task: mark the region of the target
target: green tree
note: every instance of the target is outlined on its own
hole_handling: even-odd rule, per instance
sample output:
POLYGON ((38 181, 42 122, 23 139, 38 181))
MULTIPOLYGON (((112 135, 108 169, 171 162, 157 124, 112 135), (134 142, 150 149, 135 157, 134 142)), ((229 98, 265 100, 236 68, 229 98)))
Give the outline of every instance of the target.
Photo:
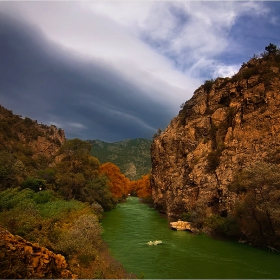
POLYGON ((85 141, 75 138, 76 139, 67 140, 60 149, 60 153, 63 154, 65 159, 70 159, 76 156, 81 157, 79 156, 85 155, 89 155, 91 148, 91 144, 85 141))
POLYGON ((98 177, 99 173, 99 168, 100 164, 98 160, 92 156, 90 154, 91 145, 88 143, 79 139, 67 140, 64 145, 61 147, 60 151, 62 158, 61 162, 56 165, 56 173, 55 177, 58 190, 65 198, 70 199, 75 198, 82 201, 82 190, 90 181, 94 180, 98 177))
POLYGON ((102 176, 99 170, 100 164, 98 159, 90 155, 91 144, 79 139, 72 139, 74 140, 69 140, 61 147, 60 152, 63 159, 56 166, 56 176, 55 174, 57 188, 60 194, 67 199, 76 199, 85 202, 93 203, 96 202, 101 205, 104 210, 109 210, 115 207, 117 200, 114 198, 110 189, 110 182, 106 176, 102 176))
POLYGON ((48 167, 42 170, 39 170, 37 173, 39 178, 43 178, 41 179, 45 180, 47 188, 54 189, 55 187, 55 180, 56 172, 55 168, 52 168, 48 167))
POLYGON ((5 151, 1 151, 0 154, 0 186, 2 190, 8 187, 15 181, 15 175, 13 172, 12 165, 13 167, 13 160, 14 162, 12 155, 11 155, 5 151))
POLYGON ((267 50, 268 55, 275 54, 276 54, 277 50, 278 50, 277 46, 271 43, 269 45, 265 47, 266 52, 267 50))
POLYGON ((104 210, 107 211, 112 209, 116 206, 117 202, 117 200, 113 195, 110 189, 109 180, 106 176, 100 176, 95 179, 89 182, 88 183, 82 190, 81 200, 87 202, 92 203, 96 202, 101 205, 104 210))
POLYGON ((234 182, 230 185, 230 189, 238 194, 240 198, 237 200, 236 207, 236 215, 239 219, 243 233, 252 241, 257 245, 271 246, 280 247, 280 219, 279 215, 280 211, 280 207, 279 203, 280 199, 280 170, 278 165, 264 162, 258 162, 253 165, 241 171, 236 177, 234 182))
POLYGON ((22 184, 22 188, 29 188, 37 192, 38 191, 44 190, 46 187, 45 182, 46 184, 45 180, 39 178, 31 177, 27 177, 23 183, 22 184))
POLYGON ((214 80, 212 79, 210 80, 206 80, 203 86, 205 91, 205 92, 209 93, 212 88, 213 84, 214 84, 214 80))

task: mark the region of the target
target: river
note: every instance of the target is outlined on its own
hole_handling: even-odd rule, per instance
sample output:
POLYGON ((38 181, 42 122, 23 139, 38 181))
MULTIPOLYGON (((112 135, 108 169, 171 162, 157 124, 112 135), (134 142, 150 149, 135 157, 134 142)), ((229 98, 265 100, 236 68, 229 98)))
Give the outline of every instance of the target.
POLYGON ((105 213, 101 223, 104 229, 103 238, 109 246, 111 253, 124 267, 128 272, 143 278, 156 279, 194 278, 199 279, 207 278, 240 279, 280 279, 280 254, 260 249, 244 244, 238 242, 217 240, 203 234, 197 235, 184 231, 174 231, 169 228, 169 223, 166 217, 147 205, 139 202, 138 198, 134 197, 129 197, 125 203, 119 204, 115 209, 105 213), (147 241, 162 240, 163 244, 148 246, 147 241))

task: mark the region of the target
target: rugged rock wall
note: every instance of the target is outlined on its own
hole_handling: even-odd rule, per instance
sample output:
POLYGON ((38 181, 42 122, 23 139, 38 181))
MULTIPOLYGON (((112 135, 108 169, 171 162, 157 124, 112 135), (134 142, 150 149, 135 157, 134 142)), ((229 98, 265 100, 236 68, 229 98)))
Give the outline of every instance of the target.
POLYGON ((36 279, 40 278, 73 279, 78 277, 70 272, 72 271, 67 270, 67 264, 65 258, 59 254, 55 254, 47 249, 36 244, 31 243, 18 236, 14 236, 4 229, 0 227, 0 277, 4 279, 16 279, 27 278, 36 279))
POLYGON ((237 171, 259 160, 268 160, 279 152, 280 144, 280 69, 279 56, 275 60, 269 56, 262 58, 254 58, 242 66, 238 74, 230 78, 219 78, 214 81, 208 81, 194 92, 193 98, 187 101, 177 117, 173 119, 165 131, 155 137, 151 148, 152 162, 151 182, 154 205, 158 210, 166 213, 170 216, 179 217, 182 213, 201 208, 206 214, 217 213, 226 216, 232 209, 237 196, 228 190, 228 185, 233 179, 237 171))
POLYGON ((53 125, 49 126, 37 124, 37 129, 41 132, 41 136, 37 136, 39 137, 37 139, 30 142, 30 145, 35 154, 42 154, 48 157, 55 156, 58 150, 65 141, 66 140, 64 130, 60 129, 53 125))
POLYGON ((58 150, 65 141, 65 134, 63 130, 53 125, 49 126, 42 124, 38 124, 36 120, 32 120, 26 117, 24 118, 18 115, 13 114, 13 112, 4 108, 4 107, 0 105, 0 150, 12 151, 17 152, 15 151, 21 150, 26 153, 26 148, 32 152, 32 157, 36 158, 40 156, 45 156, 47 159, 56 155, 58 150))

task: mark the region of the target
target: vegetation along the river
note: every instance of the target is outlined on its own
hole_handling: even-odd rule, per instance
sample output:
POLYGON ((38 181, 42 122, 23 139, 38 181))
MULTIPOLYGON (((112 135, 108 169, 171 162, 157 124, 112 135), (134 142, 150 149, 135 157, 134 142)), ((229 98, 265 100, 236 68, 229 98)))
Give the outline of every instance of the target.
POLYGON ((123 175, 118 167, 112 163, 108 162, 101 165, 98 159, 90 154, 92 146, 89 142, 78 139, 66 140, 63 130, 41 124, 26 117, 23 118, 0 106, 0 223, 1 229, 0 258, 0 278, 53 278, 62 277, 58 272, 58 264, 50 261, 49 257, 42 257, 41 262, 38 255, 32 255, 28 246, 46 247, 56 254, 60 254, 65 257, 69 269, 75 277, 84 278, 129 278, 121 265, 110 256, 108 249, 102 239, 102 228, 100 222, 103 212, 114 208, 118 202, 122 201, 131 193, 147 199, 151 192, 149 186, 149 173, 138 180, 132 181, 123 175), (27 244, 15 246, 19 242, 7 234, 6 230, 25 239, 27 244))

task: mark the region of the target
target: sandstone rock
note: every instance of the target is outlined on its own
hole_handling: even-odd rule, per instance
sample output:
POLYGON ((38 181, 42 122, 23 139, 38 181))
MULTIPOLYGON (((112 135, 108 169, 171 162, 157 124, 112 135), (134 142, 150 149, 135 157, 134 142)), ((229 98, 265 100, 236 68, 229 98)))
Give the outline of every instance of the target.
POLYGON ((27 253, 32 254, 33 253, 33 249, 32 246, 25 246, 24 248, 24 252, 27 253))
POLYGON ((13 235, 3 228, 0 227, 0 276, 2 279, 13 278, 31 278, 35 279, 42 278, 53 278, 74 279, 78 277, 68 270, 67 269, 68 265, 63 255, 53 253, 46 248, 42 247, 38 244, 33 244, 22 238, 13 235), (32 252, 36 251, 36 253, 32 252))
POLYGON ((182 230, 195 231, 192 228, 192 227, 190 222, 178 220, 177 222, 170 222, 170 226, 174 229, 178 230, 182 230))
POLYGON ((184 107, 163 132, 155 137, 151 147, 152 167, 151 178, 152 196, 154 203, 154 207, 170 216, 180 218, 183 213, 200 209, 209 215, 213 213, 226 215, 232 211, 237 198, 236 194, 229 191, 228 186, 232 181, 237 171, 252 164, 257 161, 265 160, 269 154, 274 154, 280 147, 280 74, 279 67, 274 66, 269 70, 265 66, 266 61, 261 61, 257 59, 253 59, 241 68, 236 78, 218 78, 209 90, 205 90, 203 85, 198 88, 191 99, 186 102, 184 107), (258 65, 262 66, 257 75, 253 74, 245 79, 242 75, 258 65), (260 71, 270 71, 264 73, 260 71), (267 77, 271 77, 268 81, 267 77))

